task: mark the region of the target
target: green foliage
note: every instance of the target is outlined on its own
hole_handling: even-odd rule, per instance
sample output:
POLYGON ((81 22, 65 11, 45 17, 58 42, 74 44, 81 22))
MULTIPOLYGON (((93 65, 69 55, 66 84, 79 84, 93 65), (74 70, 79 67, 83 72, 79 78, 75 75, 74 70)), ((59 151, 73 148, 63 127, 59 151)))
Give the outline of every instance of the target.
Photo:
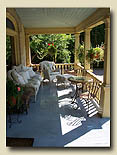
POLYGON ((12 61, 12 51, 11 46, 10 37, 8 36, 6 36, 6 64, 10 64, 12 61))
POLYGON ((55 46, 52 42, 51 44, 48 44, 47 52, 49 56, 50 55, 53 59, 53 61, 56 61, 57 54, 57 50, 56 45, 55 46))
POLYGON ((92 62, 94 60, 95 52, 94 48, 90 47, 92 48, 89 50, 87 50, 87 53, 86 57, 89 62, 92 62))
POLYGON ((75 35, 73 34, 71 34, 71 37, 68 42, 69 42, 68 45, 68 46, 67 50, 70 51, 70 62, 73 63, 74 62, 74 58, 75 44, 75 35))
POLYGON ((21 97, 24 91, 24 88, 20 86, 14 84, 12 80, 7 80, 6 87, 6 99, 7 105, 12 107, 17 106, 18 109, 22 103, 21 101, 21 97))
POLYGON ((88 58, 86 59, 90 61, 88 62, 93 62, 94 60, 99 62, 100 61, 104 60, 104 50, 98 47, 94 48, 89 49, 91 50, 86 50, 88 51, 86 57, 88 58))
POLYGON ((104 50, 98 47, 94 48, 94 49, 96 56, 95 55, 96 60, 100 61, 104 61, 104 50))
POLYGON ((69 51, 65 49, 64 49, 58 53, 57 60, 58 63, 70 63, 70 51, 69 51))
POLYGON ((84 57, 85 59, 84 54, 84 44, 82 45, 80 44, 77 51, 78 51, 77 56, 78 54, 79 63, 80 61, 81 65, 84 65, 84 57))
POLYGON ((41 35, 39 39, 39 35, 34 35, 30 37, 30 41, 31 39, 30 44, 31 51, 32 61, 34 60, 35 64, 39 58, 40 60, 44 58, 47 54, 47 49, 46 51, 47 46, 46 41, 47 40, 46 35, 44 39, 41 35))
POLYGON ((72 48, 70 42, 74 43, 73 42, 73 37, 70 33, 69 35, 65 34, 45 34, 41 35, 34 35, 30 37, 31 57, 32 55, 32 64, 33 62, 35 63, 39 63, 39 62, 44 60, 44 59, 48 60, 52 60, 54 59, 57 63, 59 59, 60 62, 61 60, 62 62, 64 57, 65 59, 64 61, 66 61, 66 59, 67 58, 62 56, 58 57, 59 53, 61 54, 61 51, 66 50, 68 50, 69 47, 70 53, 68 54, 74 54, 70 52, 72 51, 73 53, 73 45, 72 48), (63 59, 60 60, 60 58, 61 58, 63 59), (50 47, 49 45, 50 43, 50 47))

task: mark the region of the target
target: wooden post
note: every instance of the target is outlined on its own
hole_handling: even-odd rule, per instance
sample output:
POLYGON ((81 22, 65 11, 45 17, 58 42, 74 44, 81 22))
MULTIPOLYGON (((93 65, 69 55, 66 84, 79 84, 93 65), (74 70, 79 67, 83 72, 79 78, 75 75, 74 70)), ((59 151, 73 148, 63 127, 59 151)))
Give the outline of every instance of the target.
POLYGON ((80 33, 76 33, 75 36, 75 47, 74 60, 74 69, 76 69, 78 62, 79 64, 78 52, 78 48, 80 43, 79 39, 80 33))
POLYGON ((90 47, 90 33, 91 29, 89 28, 87 29, 85 29, 85 38, 84 45, 84 49, 85 55, 84 53, 85 57, 84 63, 84 67, 86 70, 90 70, 90 62, 88 62, 86 58, 87 52, 88 49, 89 51, 90 47))
POLYGON ((20 24, 20 30, 19 34, 20 46, 20 50, 21 60, 21 64, 26 65, 26 55, 25 42, 25 34, 23 24, 20 24))
POLYGON ((101 94, 102 94, 101 96, 100 103, 102 110, 102 117, 110 117, 110 18, 106 18, 104 22, 105 22, 105 43, 104 58, 104 80, 103 85, 101 89, 101 94))
POLYGON ((20 63, 20 55, 19 48, 19 44, 18 39, 19 41, 18 36, 18 32, 17 35, 14 36, 14 42, 15 56, 15 61, 16 65, 19 65, 20 63))
POLYGON ((31 57, 30 48, 30 44, 29 35, 27 34, 26 33, 25 37, 26 51, 26 65, 30 65, 31 63, 31 57))
POLYGON ((62 65, 62 73, 60 74, 64 74, 64 65, 62 65))

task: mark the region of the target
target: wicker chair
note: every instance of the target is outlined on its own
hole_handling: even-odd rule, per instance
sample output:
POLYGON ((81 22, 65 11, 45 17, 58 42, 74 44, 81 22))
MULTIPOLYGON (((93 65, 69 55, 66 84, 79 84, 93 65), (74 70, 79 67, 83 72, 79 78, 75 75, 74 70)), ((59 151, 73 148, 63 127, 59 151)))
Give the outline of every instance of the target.
POLYGON ((54 79, 56 79, 56 76, 61 74, 59 73, 61 72, 56 72, 55 69, 55 63, 50 61, 44 61, 40 63, 41 69, 44 77, 44 81, 46 79, 50 81, 48 82, 53 82, 54 79))

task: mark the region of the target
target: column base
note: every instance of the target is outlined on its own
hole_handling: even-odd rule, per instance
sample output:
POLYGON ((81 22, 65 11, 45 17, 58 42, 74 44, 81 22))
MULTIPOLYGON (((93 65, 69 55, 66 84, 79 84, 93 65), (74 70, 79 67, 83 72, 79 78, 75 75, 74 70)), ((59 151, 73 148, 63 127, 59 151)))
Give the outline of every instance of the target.
POLYGON ((104 83, 101 89, 101 94, 100 105, 102 109, 102 117, 110 117, 110 85, 104 85, 104 83))

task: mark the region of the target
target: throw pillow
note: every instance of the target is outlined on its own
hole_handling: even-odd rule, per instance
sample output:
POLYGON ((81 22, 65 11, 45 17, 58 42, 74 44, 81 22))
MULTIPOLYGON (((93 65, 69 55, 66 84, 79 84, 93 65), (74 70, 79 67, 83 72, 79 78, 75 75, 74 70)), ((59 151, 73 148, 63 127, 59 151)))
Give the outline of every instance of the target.
POLYGON ((22 69, 22 64, 18 65, 20 66, 13 66, 13 70, 14 69, 19 73, 22 69))
POLYGON ((14 69, 12 72, 13 73, 11 73, 13 78, 16 83, 23 85, 25 85, 25 82, 23 78, 22 79, 22 75, 21 77, 14 69))
POLYGON ((30 76, 28 71, 29 70, 25 71, 27 78, 28 79, 30 79, 30 76))
POLYGON ((29 69, 28 72, 31 79, 33 76, 35 76, 35 72, 33 70, 29 69))

